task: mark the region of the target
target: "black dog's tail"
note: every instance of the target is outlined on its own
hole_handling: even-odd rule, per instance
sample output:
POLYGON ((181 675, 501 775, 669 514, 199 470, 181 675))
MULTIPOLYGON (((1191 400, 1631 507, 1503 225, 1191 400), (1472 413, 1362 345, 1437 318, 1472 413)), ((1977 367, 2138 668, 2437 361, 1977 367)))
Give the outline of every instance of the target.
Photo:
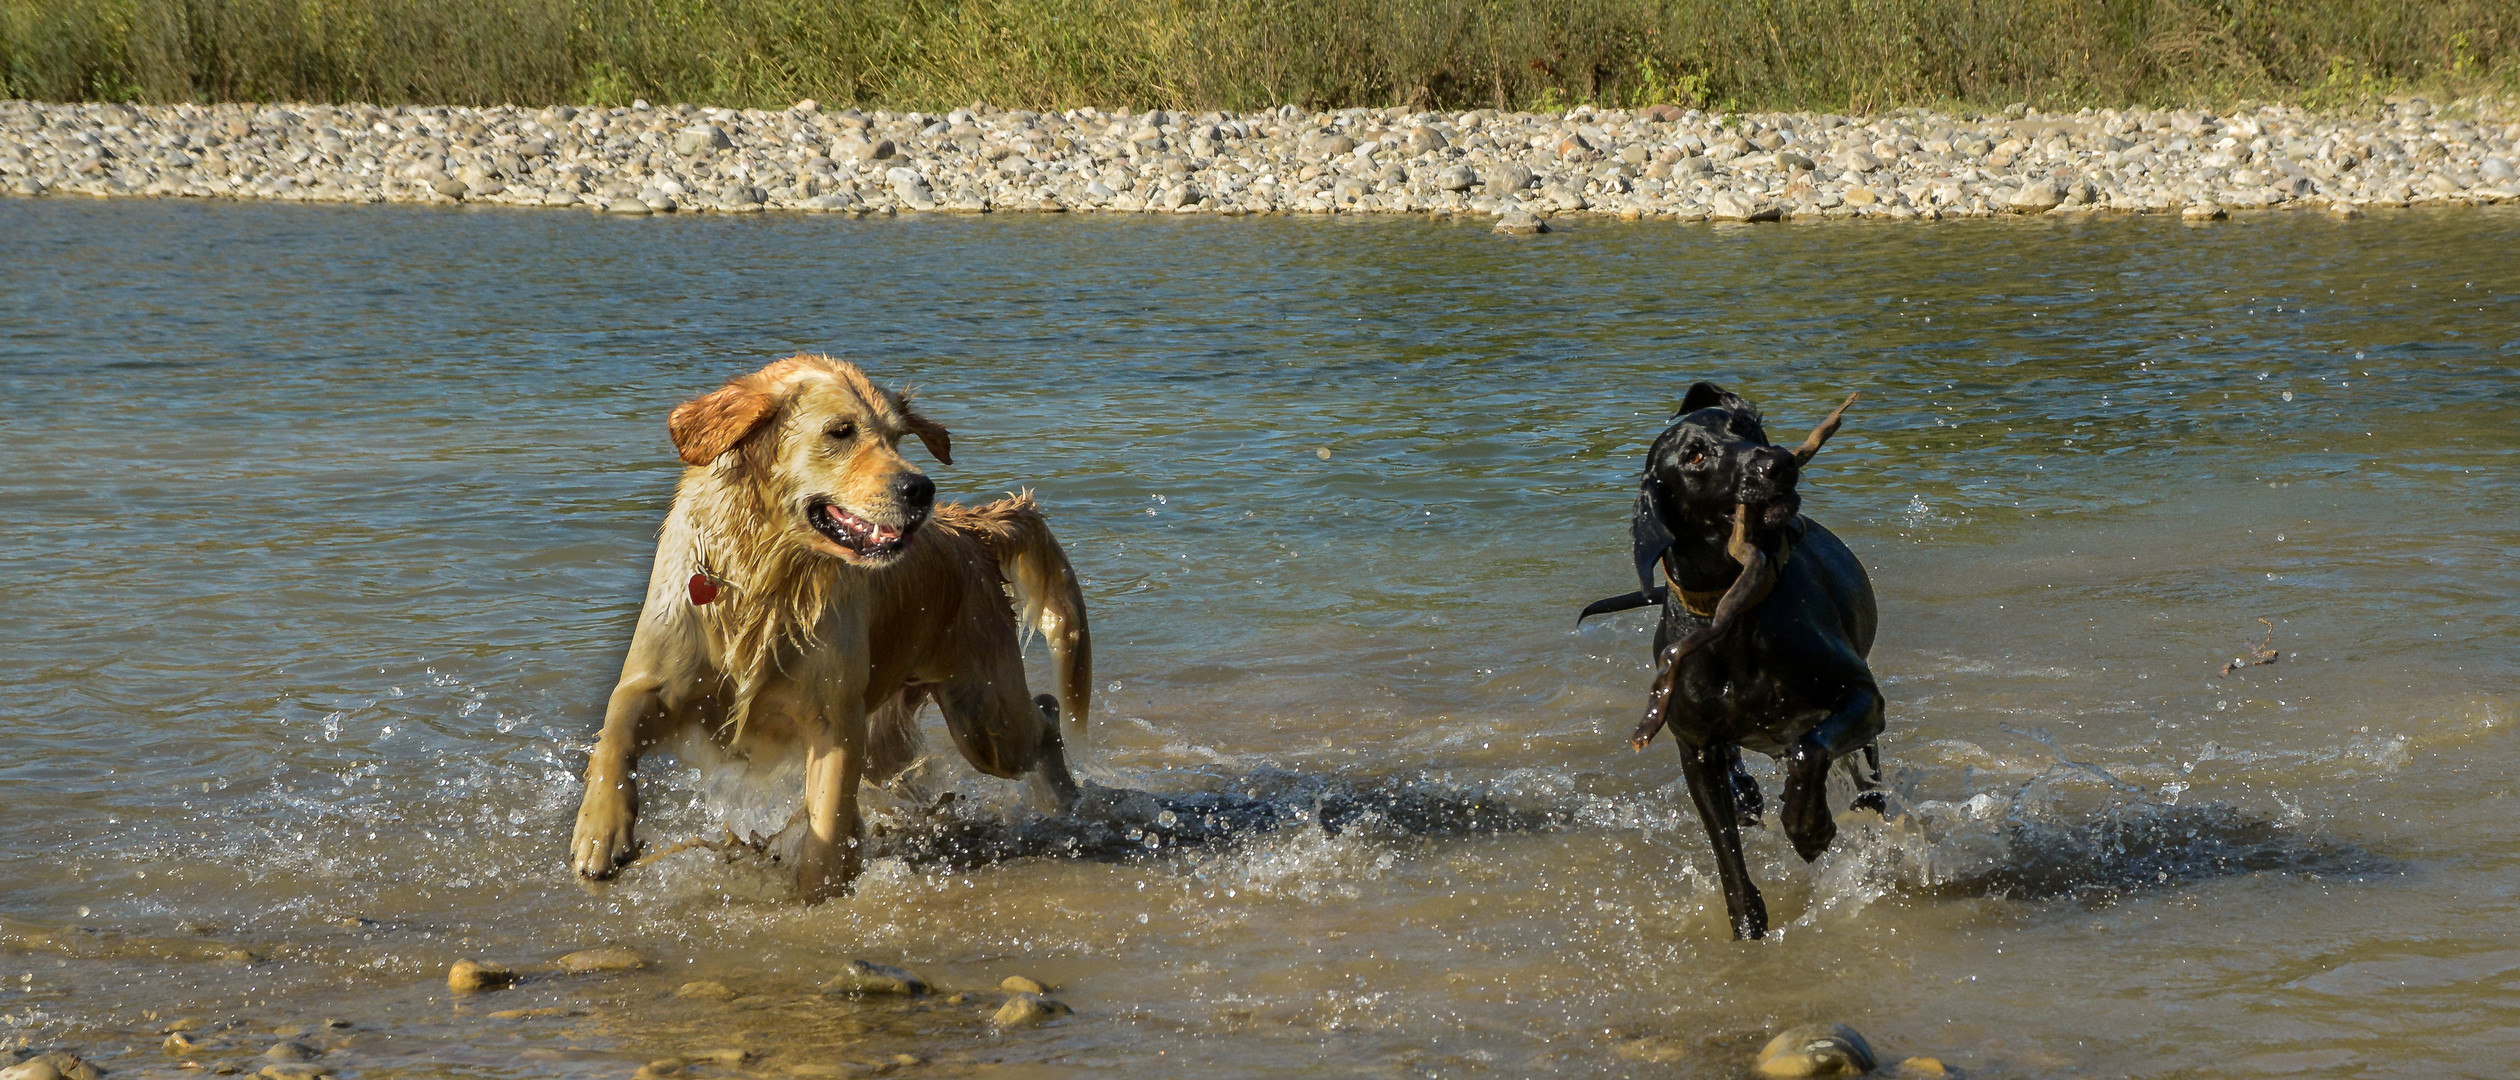
POLYGON ((1613 613, 1662 604, 1665 596, 1665 586, 1656 586, 1650 589, 1636 591, 1595 601, 1584 608, 1578 619, 1579 626, 1587 619, 1596 615, 1613 613))

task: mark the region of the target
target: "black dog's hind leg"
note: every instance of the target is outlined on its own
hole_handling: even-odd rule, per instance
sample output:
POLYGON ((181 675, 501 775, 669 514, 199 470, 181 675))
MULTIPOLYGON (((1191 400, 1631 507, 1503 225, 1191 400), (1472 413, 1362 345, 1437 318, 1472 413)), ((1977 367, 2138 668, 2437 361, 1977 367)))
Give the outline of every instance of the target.
POLYGON ((1725 743, 1721 748, 1741 823, 1754 827, 1758 826, 1764 811, 1763 795, 1756 779, 1750 775, 1743 763, 1739 748, 1725 743))
POLYGON ((1755 939, 1763 937, 1768 923, 1761 895, 1748 876, 1735 813, 1737 793, 1732 789, 1730 772, 1724 764, 1728 753, 1737 766, 1738 750, 1725 744, 1696 747, 1680 744, 1684 774, 1691 797, 1710 838, 1735 939, 1755 939))
POLYGON ((1887 815, 1886 793, 1882 791, 1882 776, 1877 743, 1868 743, 1862 749, 1860 767, 1855 755, 1840 759, 1857 790, 1850 807, 1887 815))
POLYGON ((1807 861, 1817 860, 1833 840, 1837 830, 1827 802, 1826 775, 1832 761, 1872 744, 1882 729, 1882 705, 1879 693, 1869 685, 1852 688, 1835 713, 1805 734, 1786 757, 1786 777, 1781 822, 1797 853, 1807 861))

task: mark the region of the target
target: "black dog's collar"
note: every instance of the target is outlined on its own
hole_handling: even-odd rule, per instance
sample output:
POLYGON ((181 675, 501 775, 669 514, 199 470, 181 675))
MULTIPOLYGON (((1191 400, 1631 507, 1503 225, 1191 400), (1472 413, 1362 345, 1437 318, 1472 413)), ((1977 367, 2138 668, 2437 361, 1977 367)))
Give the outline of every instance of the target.
MULTIPOLYGON (((1671 588, 1678 593, 1683 610, 1700 618, 1711 618, 1715 613, 1717 605, 1730 587, 1707 590, 1690 590, 1679 587, 1676 579, 1671 579, 1671 588)), ((1765 600, 1773 591, 1777 577, 1772 572, 1755 594, 1748 598, 1747 607, 1754 607, 1765 600)), ((1777 551, 1773 558, 1773 566, 1780 569, 1790 560, 1792 552, 1792 538, 1788 536, 1780 539, 1777 551)))

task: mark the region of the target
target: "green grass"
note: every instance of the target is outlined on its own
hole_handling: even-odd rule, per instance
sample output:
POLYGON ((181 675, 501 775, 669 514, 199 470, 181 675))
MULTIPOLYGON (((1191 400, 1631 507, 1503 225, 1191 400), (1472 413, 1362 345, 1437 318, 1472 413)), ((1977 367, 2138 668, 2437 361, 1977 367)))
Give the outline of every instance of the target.
POLYGON ((1580 102, 1875 111, 1900 105, 2031 103, 2050 108, 2278 99, 2335 108, 2410 89, 2446 96, 2520 91, 2520 1, 2495 0, 1529 0, 0 0, 0 98, 154 102, 254 100, 447 104, 680 102, 776 107, 807 96, 829 104, 929 109, 980 101, 1011 107, 1249 108, 1292 102, 1309 106, 1554 107, 1580 102))

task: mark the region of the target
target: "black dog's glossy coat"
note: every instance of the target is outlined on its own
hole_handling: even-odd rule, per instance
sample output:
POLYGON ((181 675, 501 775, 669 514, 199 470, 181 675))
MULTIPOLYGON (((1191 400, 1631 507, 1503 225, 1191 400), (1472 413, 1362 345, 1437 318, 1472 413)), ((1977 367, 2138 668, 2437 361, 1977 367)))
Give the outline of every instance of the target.
POLYGON ((1758 786, 1741 767, 1742 748, 1778 757, 1786 776, 1781 819, 1786 834, 1803 859, 1817 859, 1837 832, 1827 801, 1826 775, 1831 762, 1863 750, 1871 775, 1848 760, 1861 804, 1880 809, 1876 739, 1883 729, 1883 702, 1867 662, 1877 622, 1874 595, 1862 565, 1834 533, 1800 516, 1795 453, 1769 444, 1755 406, 1712 383, 1693 385, 1674 421, 1654 442, 1643 474, 1632 528, 1641 593, 1600 602, 1589 612, 1661 603, 1654 645, 1658 664, 1671 646, 1710 623, 1688 610, 1680 592, 1710 595, 1729 588, 1744 568, 1731 551, 1737 513, 1751 516, 1746 536, 1774 565, 1774 587, 1718 636, 1677 661, 1666 722, 1678 743, 1690 795, 1713 844, 1735 936, 1761 938, 1767 928, 1764 904, 1745 867, 1739 832, 1741 815, 1755 820, 1762 810, 1758 786), (1658 565, 1680 588, 1665 589, 1653 578, 1658 565))

